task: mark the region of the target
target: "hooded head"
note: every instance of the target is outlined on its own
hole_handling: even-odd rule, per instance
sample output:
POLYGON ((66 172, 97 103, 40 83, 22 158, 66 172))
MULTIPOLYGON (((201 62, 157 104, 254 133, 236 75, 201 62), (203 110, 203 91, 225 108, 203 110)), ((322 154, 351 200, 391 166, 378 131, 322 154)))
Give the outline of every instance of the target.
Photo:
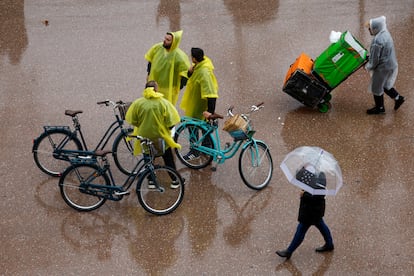
POLYGON ((191 51, 191 55, 197 62, 201 62, 204 58, 204 51, 200 48, 192 48, 191 51))
POLYGON ((369 28, 371 35, 376 35, 381 31, 386 29, 386 17, 384 16, 379 16, 381 17, 374 18, 369 20, 369 23, 367 24, 369 28))
POLYGON ((148 98, 146 99, 155 98, 159 98, 163 97, 163 94, 158 92, 158 85, 156 81, 151 80, 146 83, 145 88, 143 92, 143 97, 148 98))
POLYGON ((166 37, 164 40, 164 47, 169 50, 172 51, 178 48, 180 44, 183 31, 181 29, 180 31, 172 32, 168 32, 166 33, 166 37), (170 36, 172 39, 171 44, 167 46, 166 45, 167 36, 170 36))

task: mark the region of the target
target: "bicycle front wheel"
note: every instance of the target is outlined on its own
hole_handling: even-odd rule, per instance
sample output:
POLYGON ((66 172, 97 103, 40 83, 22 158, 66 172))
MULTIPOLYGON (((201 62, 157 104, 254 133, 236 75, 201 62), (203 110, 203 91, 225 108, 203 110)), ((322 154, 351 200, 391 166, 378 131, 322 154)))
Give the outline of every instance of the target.
POLYGON ((34 160, 39 169, 45 173, 52 176, 57 177, 69 166, 68 161, 55 158, 54 150, 58 148, 68 150, 82 150, 83 148, 79 140, 71 131, 63 129, 55 129, 51 130, 48 130, 41 134, 38 138, 34 140, 32 150, 34 160))
POLYGON ((61 177, 60 176, 59 185, 61 194, 65 202, 71 207, 79 211, 91 211, 100 207, 105 203, 106 199, 92 194, 95 191, 101 191, 95 185, 103 185, 107 186, 110 185, 110 180, 106 174, 99 174, 99 167, 94 164, 77 164, 71 166, 65 170, 61 177), (94 184, 94 188, 90 187, 89 184, 94 184))
POLYGON ((178 172, 170 167, 160 166, 156 166, 153 170, 147 169, 142 175, 138 181, 136 190, 139 202, 143 208, 151 214, 160 215, 165 215, 174 211, 182 202, 184 194, 184 181, 178 172))
POLYGON ((243 148, 240 154, 239 163, 239 171, 242 179, 245 184, 250 188, 256 190, 260 190, 266 187, 269 183, 272 177, 273 169, 273 162, 268 148, 266 144, 260 141, 253 142, 252 140, 247 147, 243 148))
POLYGON ((134 156, 134 144, 137 139, 133 137, 128 137, 128 134, 131 134, 133 130, 131 129, 126 135, 122 130, 115 139, 113 145, 112 152, 115 164, 121 172, 127 175, 131 174, 137 163, 143 156, 134 156))
MULTIPOLYGON (((181 149, 175 149, 176 154, 179 160, 185 165, 190 168, 195 169, 200 169, 205 167, 209 165, 213 160, 213 156, 200 152, 194 149, 192 145, 202 138, 202 134, 206 132, 200 126, 194 125, 184 125, 186 126, 181 126, 176 130, 174 139, 177 143, 181 145, 181 149)), ((211 135, 206 135, 201 144, 206 147, 213 148, 214 146, 212 140, 211 135)))

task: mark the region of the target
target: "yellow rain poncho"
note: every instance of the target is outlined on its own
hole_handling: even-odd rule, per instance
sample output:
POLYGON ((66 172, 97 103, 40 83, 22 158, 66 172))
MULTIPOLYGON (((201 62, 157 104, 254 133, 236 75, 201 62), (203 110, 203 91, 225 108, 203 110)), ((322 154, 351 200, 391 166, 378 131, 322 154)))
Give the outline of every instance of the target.
POLYGON ((180 89, 181 79, 182 77, 186 77, 190 64, 188 57, 179 47, 183 31, 172 32, 173 40, 170 50, 168 50, 163 47, 163 41, 152 46, 145 55, 146 60, 151 63, 151 69, 147 80, 155 80, 158 84, 158 91, 163 94, 165 98, 175 105, 178 99, 180 89))
MULTIPOLYGON (((129 108, 126 114, 126 121, 132 125, 135 126, 134 133, 152 140, 155 141, 159 138, 163 138, 165 141, 167 146, 174 148, 181 148, 181 146, 175 142, 171 136, 170 128, 180 121, 180 117, 175 107, 168 101, 164 98, 162 94, 155 91, 153 87, 147 87, 143 93, 143 97, 134 101, 129 108)), ((134 154, 138 154, 141 153, 140 141, 137 141, 134 147, 134 154)))
POLYGON ((197 64, 194 68, 193 74, 192 74, 187 83, 186 88, 180 106, 184 111, 186 116, 199 119, 204 119, 203 112, 207 110, 207 98, 218 98, 218 84, 215 76, 213 72, 214 68, 212 61, 206 56, 204 56, 204 60, 197 64))

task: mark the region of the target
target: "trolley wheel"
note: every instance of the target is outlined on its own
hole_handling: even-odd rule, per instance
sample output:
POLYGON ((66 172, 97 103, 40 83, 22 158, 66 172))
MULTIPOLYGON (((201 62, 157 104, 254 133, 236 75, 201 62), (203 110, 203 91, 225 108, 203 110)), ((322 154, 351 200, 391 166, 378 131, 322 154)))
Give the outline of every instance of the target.
POLYGON ((320 103, 318 106, 318 108, 319 112, 323 113, 327 113, 331 108, 332 106, 330 102, 326 102, 324 103, 320 103))
POLYGON ((332 99, 332 95, 330 93, 326 93, 328 94, 325 94, 324 99, 323 97, 324 102, 328 102, 332 99))

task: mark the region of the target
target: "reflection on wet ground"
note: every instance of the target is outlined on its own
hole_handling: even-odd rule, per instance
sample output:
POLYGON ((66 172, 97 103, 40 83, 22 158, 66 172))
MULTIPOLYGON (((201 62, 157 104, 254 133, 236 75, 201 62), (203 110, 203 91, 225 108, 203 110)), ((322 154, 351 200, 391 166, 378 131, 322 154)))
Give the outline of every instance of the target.
MULTIPOLYGON (((412 236, 414 230, 412 194, 412 154, 414 147, 412 88, 414 84, 412 57, 414 53, 414 40, 410 31, 414 26, 414 4, 412 0, 384 1, 291 1, 265 0, 240 2, 235 0, 211 1, 89 1, 85 4, 66 1, 21 1, 2 0, 0 4, 0 74, 1 153, 0 174, 3 186, 0 236, 3 250, 0 259, 0 271, 5 275, 45 274, 50 275, 72 274, 83 275, 147 274, 152 275, 190 274, 289 275, 409 275, 413 273, 414 246, 412 236), (236 157, 219 166, 215 172, 207 168, 196 171, 177 165, 188 183, 183 204, 171 215, 160 217, 151 216, 140 207, 134 194, 119 202, 108 202, 98 210, 88 213, 79 213, 66 206, 60 195, 56 179, 45 176, 35 167, 31 153, 32 139, 40 134, 43 125, 69 125, 70 121, 63 113, 65 109, 84 109, 81 120, 88 144, 95 144, 113 115, 110 111, 97 107, 96 102, 106 99, 130 101, 140 96, 146 73, 145 51, 154 43, 161 41, 166 31, 184 29, 181 47, 188 55, 192 47, 202 47, 214 63, 220 88, 217 111, 222 114, 230 104, 240 113, 251 105, 263 101, 266 107, 252 118, 257 137, 269 143, 275 167, 272 182, 264 191, 256 192, 246 187, 238 174, 236 157), (333 91, 333 107, 326 115, 305 107, 282 91, 282 84, 289 66, 302 51, 314 58, 328 46, 330 31, 351 31, 367 48, 371 38, 362 25, 367 19, 386 14, 388 27, 394 37, 399 63, 398 89, 408 100, 396 113, 391 99, 385 98, 386 115, 368 117, 364 111, 373 105, 372 96, 366 92, 370 76, 360 69, 333 91), (323 243, 316 229, 311 229, 302 245, 286 263, 273 252, 286 246, 294 234, 300 192, 287 182, 278 166, 288 152, 302 145, 318 146, 332 153, 341 165, 345 183, 337 196, 327 198, 326 220, 333 234, 335 251, 329 254, 316 254, 313 249, 323 243)), ((123 181, 123 175, 117 174, 116 178, 123 181)), ((222 132, 223 140, 231 138, 222 132)))

